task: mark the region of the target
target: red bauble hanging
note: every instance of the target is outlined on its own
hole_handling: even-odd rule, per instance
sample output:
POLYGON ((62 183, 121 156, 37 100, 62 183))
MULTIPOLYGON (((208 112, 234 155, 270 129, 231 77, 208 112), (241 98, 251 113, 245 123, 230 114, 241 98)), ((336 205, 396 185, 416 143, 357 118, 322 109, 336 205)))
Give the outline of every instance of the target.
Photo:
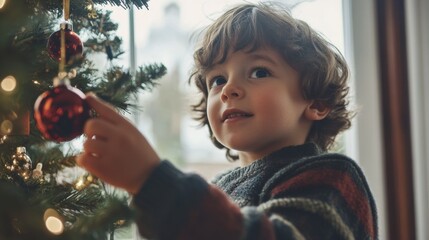
POLYGON ((72 63, 76 59, 82 58, 83 48, 83 44, 79 37, 76 33, 72 31, 72 26, 69 22, 64 22, 60 24, 60 30, 57 31, 51 34, 48 40, 47 47, 48 52, 50 57, 56 61, 61 62, 61 31, 64 31, 65 43, 65 63, 68 64, 72 63))
POLYGON ((82 134, 84 125, 86 121, 90 116, 90 108, 85 100, 85 96, 79 89, 72 87, 68 84, 64 83, 57 86, 52 89, 41 94, 35 102, 34 111, 34 117, 38 128, 42 134, 46 139, 58 142, 69 141, 82 134))

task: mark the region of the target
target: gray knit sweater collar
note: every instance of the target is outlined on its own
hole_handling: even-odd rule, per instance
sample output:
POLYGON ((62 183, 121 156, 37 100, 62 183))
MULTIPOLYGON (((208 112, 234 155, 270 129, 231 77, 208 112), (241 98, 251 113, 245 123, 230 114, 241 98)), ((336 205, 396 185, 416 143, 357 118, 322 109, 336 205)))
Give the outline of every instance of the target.
POLYGON ((246 175, 251 172, 264 168, 271 165, 280 165, 284 166, 294 162, 295 160, 307 157, 318 155, 322 153, 322 151, 316 144, 312 143, 307 143, 302 145, 292 146, 285 147, 273 152, 270 154, 246 166, 242 167, 237 167, 221 174, 214 178, 212 182, 218 182, 219 179, 226 175, 233 174, 238 177, 239 176, 246 175))
POLYGON ((321 151, 315 144, 311 143, 296 146, 286 147, 272 153, 244 167, 237 167, 217 176, 212 182, 229 195, 235 202, 241 206, 256 204, 263 187, 268 180, 279 170, 289 165, 294 163, 298 160, 313 156, 319 155, 321 151))

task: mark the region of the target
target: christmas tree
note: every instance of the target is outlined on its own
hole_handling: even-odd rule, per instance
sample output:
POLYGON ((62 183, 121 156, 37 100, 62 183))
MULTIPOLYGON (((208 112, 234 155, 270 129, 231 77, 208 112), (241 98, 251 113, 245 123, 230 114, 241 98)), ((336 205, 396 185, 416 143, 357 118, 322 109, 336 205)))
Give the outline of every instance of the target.
MULTIPOLYGON (((129 8, 135 6, 140 9, 148 9, 147 0, 0 0, 0 162, 0 194, 1 198, 0 211, 0 239, 106 239, 109 234, 111 240, 115 230, 133 221, 133 211, 127 204, 128 196, 105 185, 94 176, 84 173, 73 179, 67 174, 76 170, 75 157, 79 152, 70 146, 69 140, 79 136, 82 130, 80 125, 62 125, 49 131, 36 125, 35 114, 47 118, 53 118, 37 108, 36 100, 44 96, 49 100, 43 108, 53 110, 48 106, 60 98, 71 98, 63 92, 53 92, 58 86, 54 82, 59 81, 70 88, 79 92, 93 92, 125 113, 138 106, 131 101, 137 92, 151 90, 156 84, 155 80, 165 74, 166 70, 162 64, 150 64, 140 67, 134 72, 111 63, 107 69, 97 69, 90 59, 91 54, 103 52, 110 61, 121 55, 121 38, 115 35, 118 25, 111 20, 110 12, 102 10, 102 6, 107 4, 129 8), (83 42, 83 52, 79 47, 79 41, 83 42), (61 35, 66 30, 71 30, 65 34, 76 35, 61 35)), ((55 112, 68 110, 68 114, 72 113, 70 107, 60 105, 55 112)), ((67 117, 75 119, 76 115, 67 117)), ((78 104, 72 99, 72 104, 78 104)))

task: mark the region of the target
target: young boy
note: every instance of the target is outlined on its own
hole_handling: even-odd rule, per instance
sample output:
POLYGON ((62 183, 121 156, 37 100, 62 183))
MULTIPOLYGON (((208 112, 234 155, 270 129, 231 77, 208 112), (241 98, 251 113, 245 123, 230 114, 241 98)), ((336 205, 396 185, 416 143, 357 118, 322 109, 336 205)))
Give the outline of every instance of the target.
POLYGON ((356 163, 343 155, 326 152, 333 144, 337 134, 350 126, 351 113, 347 110, 347 85, 348 69, 343 57, 304 22, 292 18, 289 13, 278 6, 266 4, 243 4, 235 7, 226 12, 207 29, 199 48, 194 52, 195 68, 191 77, 203 94, 201 101, 194 107, 202 124, 208 126, 212 139, 216 146, 227 150, 227 157, 231 160, 239 160, 242 166, 220 175, 210 185, 197 175, 183 173, 167 161, 162 161, 140 132, 135 127, 106 104, 92 95, 87 96, 88 103, 98 112, 99 117, 87 121, 84 132, 89 137, 84 144, 84 153, 77 158, 78 163, 92 173, 110 184, 123 188, 133 195, 133 204, 140 214, 137 222, 141 235, 153 239, 265 239, 377 239, 377 224, 376 207, 364 175, 356 163))

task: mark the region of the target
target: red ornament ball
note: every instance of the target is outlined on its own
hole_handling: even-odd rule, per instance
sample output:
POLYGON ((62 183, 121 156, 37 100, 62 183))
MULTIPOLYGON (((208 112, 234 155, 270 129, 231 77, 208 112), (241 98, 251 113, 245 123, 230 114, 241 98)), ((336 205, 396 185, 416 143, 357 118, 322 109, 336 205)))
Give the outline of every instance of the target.
POLYGON ((53 140, 59 142, 68 141, 82 134, 84 124, 89 117, 90 119, 90 108, 85 99, 85 95, 78 89, 65 84, 61 84, 48 91, 41 94, 35 102, 34 111, 34 117, 36 121, 36 125, 44 137, 49 140, 53 140))
POLYGON ((69 23, 61 23, 61 29, 51 34, 48 40, 47 47, 48 52, 50 57, 55 60, 59 62, 61 61, 61 31, 64 31, 65 41, 65 52, 66 64, 72 63, 76 59, 82 58, 83 48, 83 44, 79 37, 76 33, 72 31, 72 25, 69 23))

